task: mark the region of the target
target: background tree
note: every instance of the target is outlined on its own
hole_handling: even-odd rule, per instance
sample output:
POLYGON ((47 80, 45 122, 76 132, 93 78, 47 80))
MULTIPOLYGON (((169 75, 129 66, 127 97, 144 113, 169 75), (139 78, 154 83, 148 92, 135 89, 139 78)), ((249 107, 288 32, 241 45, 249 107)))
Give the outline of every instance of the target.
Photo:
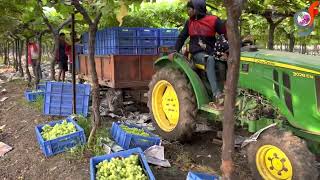
POLYGON ((51 61, 51 67, 50 65, 51 71, 51 80, 55 80, 55 66, 56 60, 60 57, 56 57, 58 56, 59 46, 59 33, 63 27, 71 23, 71 19, 70 15, 72 11, 73 11, 71 7, 67 6, 66 5, 59 1, 52 3, 51 1, 47 1, 37 0, 37 8, 38 6, 40 10, 41 8, 41 15, 43 19, 43 20, 52 34, 52 37, 54 40, 55 47, 54 52, 54 57, 51 61))

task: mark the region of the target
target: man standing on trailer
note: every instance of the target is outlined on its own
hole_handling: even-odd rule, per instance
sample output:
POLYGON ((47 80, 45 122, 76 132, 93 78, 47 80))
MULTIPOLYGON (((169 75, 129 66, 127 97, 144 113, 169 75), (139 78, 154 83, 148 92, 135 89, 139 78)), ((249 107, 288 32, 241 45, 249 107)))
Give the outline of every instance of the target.
POLYGON ((58 81, 61 81, 61 77, 62 75, 62 80, 64 83, 65 79, 65 72, 68 71, 68 57, 66 51, 66 49, 68 45, 65 40, 65 35, 64 33, 60 33, 59 36, 59 45, 58 56, 56 56, 60 59, 58 59, 59 67, 58 81))

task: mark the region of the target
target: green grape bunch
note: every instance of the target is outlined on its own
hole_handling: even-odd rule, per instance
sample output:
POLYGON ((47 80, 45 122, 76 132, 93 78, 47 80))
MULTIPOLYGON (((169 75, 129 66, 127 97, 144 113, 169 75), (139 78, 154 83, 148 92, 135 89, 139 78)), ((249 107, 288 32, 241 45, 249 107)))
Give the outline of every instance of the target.
POLYGON ((146 175, 144 173, 139 163, 139 159, 138 155, 132 155, 126 158, 118 158, 120 157, 113 158, 109 161, 105 160, 101 162, 96 166, 97 170, 96 177, 97 180, 146 180, 148 179, 146 175))
POLYGON ((74 124, 65 120, 61 123, 62 124, 58 123, 53 126, 51 126, 47 124, 42 127, 42 131, 41 134, 45 141, 55 139, 59 137, 73 133, 77 131, 77 130, 74 124))
POLYGON ((128 133, 137 135, 146 137, 150 137, 151 136, 142 129, 135 128, 131 128, 127 126, 122 124, 122 125, 119 126, 124 130, 124 131, 128 133))

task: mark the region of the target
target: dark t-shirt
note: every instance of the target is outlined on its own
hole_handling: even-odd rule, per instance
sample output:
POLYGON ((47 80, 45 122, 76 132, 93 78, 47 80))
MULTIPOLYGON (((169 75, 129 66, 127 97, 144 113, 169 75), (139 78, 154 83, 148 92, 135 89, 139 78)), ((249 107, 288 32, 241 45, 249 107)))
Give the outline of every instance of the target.
POLYGON ((59 60, 62 62, 67 62, 67 58, 68 59, 66 54, 65 51, 66 46, 64 42, 60 42, 59 45, 59 60))

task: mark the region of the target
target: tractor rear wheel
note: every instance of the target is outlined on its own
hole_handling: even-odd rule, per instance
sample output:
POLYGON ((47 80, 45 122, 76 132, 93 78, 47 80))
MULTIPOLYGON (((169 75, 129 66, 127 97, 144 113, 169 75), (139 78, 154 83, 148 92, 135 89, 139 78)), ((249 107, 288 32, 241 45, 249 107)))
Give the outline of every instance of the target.
POLYGON ((195 129, 195 119, 197 111, 195 98, 194 93, 185 75, 179 70, 167 67, 164 67, 158 71, 153 75, 152 80, 149 85, 148 100, 148 105, 152 118, 154 124, 159 135, 161 135, 164 139, 172 141, 178 140, 181 141, 189 140, 191 138, 192 134, 195 129))
POLYGON ((311 153, 307 147, 306 142, 289 132, 275 128, 270 128, 261 134, 259 138, 256 142, 253 142, 248 145, 247 154, 249 165, 255 179, 280 180, 293 180, 297 179, 302 180, 317 180, 319 171, 318 173, 316 166, 316 161, 315 156, 311 153))

